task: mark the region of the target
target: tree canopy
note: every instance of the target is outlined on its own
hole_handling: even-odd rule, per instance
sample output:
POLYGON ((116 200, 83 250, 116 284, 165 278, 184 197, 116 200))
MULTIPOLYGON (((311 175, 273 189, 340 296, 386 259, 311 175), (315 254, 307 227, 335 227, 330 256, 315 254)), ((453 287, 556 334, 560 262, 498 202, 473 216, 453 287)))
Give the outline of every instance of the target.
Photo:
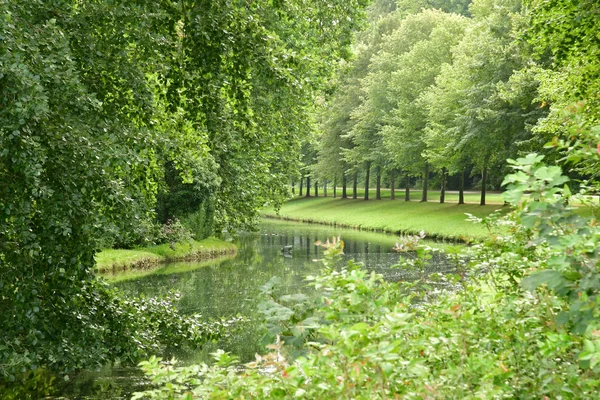
POLYGON ((22 1, 4 0, 0 2, 0 265, 0 323, 5 334, 0 354, 0 370, 5 374, 40 366, 70 368, 103 363, 107 358, 132 357, 138 352, 134 343, 122 344, 116 339, 127 337, 128 324, 119 327, 114 307, 118 298, 93 279, 94 254, 107 235, 124 244, 143 241, 157 211, 164 219, 204 209, 214 230, 252 228, 261 206, 283 202, 287 194, 286 181, 297 171, 301 138, 309 128, 305 123, 314 96, 331 74, 331 63, 347 54, 347 46, 363 16, 364 0, 340 1, 309 0, 287 1, 196 0, 168 1, 22 1), (88 354, 90 348, 98 348, 98 354, 88 354))

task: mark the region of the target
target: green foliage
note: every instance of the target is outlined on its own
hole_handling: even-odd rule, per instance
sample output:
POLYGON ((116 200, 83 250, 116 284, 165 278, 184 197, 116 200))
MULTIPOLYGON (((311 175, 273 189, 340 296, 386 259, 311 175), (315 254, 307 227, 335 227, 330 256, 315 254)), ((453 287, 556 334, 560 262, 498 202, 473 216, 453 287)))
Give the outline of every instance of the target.
POLYGON ((536 265, 536 270, 523 280, 523 286, 532 290, 545 283, 551 290, 568 301, 571 306, 557 317, 560 324, 571 321, 574 332, 583 333, 588 329, 597 329, 600 310, 598 303, 600 288, 600 273, 597 268, 600 263, 600 236, 595 219, 578 215, 566 202, 571 193, 565 184, 568 180, 557 166, 546 166, 541 163, 543 156, 532 155, 510 162, 517 172, 506 177, 507 190, 506 200, 516 205, 517 218, 516 222, 529 240, 530 252, 536 252, 544 255, 544 262, 536 265), (522 202, 521 198, 524 191, 530 191, 532 201, 522 202))
POLYGON ((161 227, 160 232, 158 239, 158 244, 167 243, 173 248, 176 243, 182 244, 183 243, 191 243, 192 239, 193 239, 191 234, 181 223, 177 218, 173 220, 169 220, 161 227))
MULTIPOLYGON (((304 341, 304 354, 292 361, 285 358, 287 345, 278 337, 265 356, 257 356, 255 362, 240 366, 234 357, 221 352, 214 354, 218 364, 178 368, 162 365, 155 358, 141 365, 158 387, 138 394, 133 398, 285 398, 292 397, 315 398, 430 398, 532 398, 563 396, 577 398, 591 397, 600 378, 597 372, 577 366, 578 353, 584 359, 595 352, 594 343, 554 325, 554 318, 565 303, 546 292, 539 293, 491 291, 484 286, 470 283, 460 292, 442 294, 425 304, 415 301, 428 286, 389 283, 353 264, 337 270, 326 269, 322 275, 310 279, 321 297, 311 322, 311 335, 317 335, 316 339, 304 341), (583 345, 585 352, 579 353, 583 345)), ((298 311, 282 312, 280 304, 273 304, 272 322, 279 316, 279 324, 284 330, 298 311)), ((296 321, 298 329, 308 324, 296 321)), ((339 253, 340 247, 331 247, 339 253)), ((294 337, 310 338, 298 334, 294 337)))
MULTIPOLYGON (((54 301, 58 301, 62 309, 46 311, 56 327, 53 331, 49 328, 25 331, 18 336, 7 336, 0 347, 3 380, 18 381, 25 372, 39 368, 46 368, 52 371, 65 373, 88 366, 102 366, 109 362, 132 363, 140 358, 159 353, 170 352, 178 348, 189 346, 195 347, 225 334, 228 330, 227 323, 205 321, 201 316, 184 317, 175 309, 174 302, 178 299, 174 295, 162 298, 134 299, 126 299, 100 281, 92 281, 82 287, 78 287, 77 297, 68 302, 64 299, 55 295, 54 301), (35 348, 30 347, 30 340, 35 340, 35 348), (45 337, 51 334, 57 336, 50 338, 45 337)), ((40 310, 32 310, 30 319, 40 310)))
MULTIPOLYGON (((451 171, 459 171, 467 165, 475 165, 480 172, 493 166, 502 167, 505 159, 532 145, 528 127, 537 122, 545 110, 533 102, 538 82, 525 74, 515 79, 515 72, 524 67, 528 61, 528 48, 514 39, 515 32, 520 28, 520 0, 508 1, 484 1, 476 0, 471 5, 473 20, 463 39, 452 51, 452 62, 444 65, 436 80, 436 84, 424 92, 421 97, 422 104, 429 112, 425 135, 427 157, 435 164, 448 167, 451 171)), ((494 187, 499 185, 503 174, 496 174, 494 187)))
POLYGON ((573 126, 563 113, 563 109, 580 100, 586 101, 580 111, 585 118, 593 123, 597 123, 600 109, 599 87, 600 67, 597 61, 600 56, 600 40, 597 35, 598 21, 600 17, 600 6, 596 0, 558 0, 550 2, 538 0, 525 0, 527 23, 522 32, 522 36, 532 44, 536 51, 536 72, 541 83, 538 98, 551 105, 551 112, 548 118, 540 122, 536 130, 547 135, 561 135, 565 133, 565 126, 573 126))
POLYGON ((4 344, 0 356, 0 376, 12 376, 30 368, 46 367, 63 371, 146 354, 147 344, 138 349, 138 343, 128 336, 144 316, 136 313, 118 324, 116 318, 125 301, 93 277, 94 252, 104 245, 116 243, 125 246, 153 243, 157 239, 180 240, 184 230, 171 224, 159 231, 153 221, 157 210, 163 222, 204 210, 202 234, 252 227, 262 206, 285 200, 287 178, 295 171, 300 139, 314 93, 330 73, 331 62, 346 53, 345 47, 361 20, 365 0, 270 2, 185 0, 175 2, 111 1, 33 1, 1 0, 0 9, 0 317, 4 344))
MULTIPOLYGON (((531 154, 509 162, 516 172, 506 177, 506 199, 514 205, 513 211, 504 217, 497 213, 481 219, 471 216, 486 226, 491 234, 487 240, 468 249, 469 268, 459 268, 461 289, 434 293, 430 276, 413 283, 391 283, 351 262, 345 267, 332 269, 335 259, 343 250, 343 242, 326 243, 325 268, 321 275, 309 278, 318 296, 311 300, 308 296, 273 296, 273 281, 264 287, 271 299, 263 308, 269 330, 278 336, 267 354, 240 368, 235 358, 221 352, 216 354, 218 365, 174 369, 160 365, 156 358, 143 366, 158 387, 154 390, 136 394, 136 398, 173 398, 180 395, 199 398, 242 397, 271 398, 303 397, 310 398, 523 398, 592 398, 600 382, 600 272, 600 232, 596 219, 579 216, 567 203, 570 193, 560 167, 542 164, 543 156, 531 154)), ((419 267, 419 262, 404 262, 403 267, 419 267)))

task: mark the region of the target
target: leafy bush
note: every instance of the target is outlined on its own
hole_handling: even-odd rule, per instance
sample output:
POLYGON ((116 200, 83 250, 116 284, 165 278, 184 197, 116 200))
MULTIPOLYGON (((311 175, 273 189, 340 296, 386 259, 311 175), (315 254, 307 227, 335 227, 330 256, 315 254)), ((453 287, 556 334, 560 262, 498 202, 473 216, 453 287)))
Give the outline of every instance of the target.
POLYGON ((196 240, 202 240, 214 234, 213 222, 214 204, 211 201, 207 204, 202 204, 198 210, 180 217, 181 224, 187 229, 188 229, 196 240))
MULTIPOLYGON (((28 370, 45 369, 67 373, 85 367, 100 367, 116 359, 118 363, 130 364, 153 354, 170 354, 177 349, 185 347, 195 347, 231 333, 237 318, 229 321, 209 321, 198 315, 184 316, 174 307, 178 297, 175 293, 168 296, 136 299, 127 298, 101 281, 91 281, 74 298, 68 299, 56 296, 54 301, 62 305, 60 312, 50 309, 42 309, 52 315, 56 324, 54 328, 45 331, 30 328, 19 335, 6 335, 0 347, 0 380, 16 381, 20 379, 28 370)), ((6 333, 12 332, 7 325, 6 333)))
POLYGON ((161 226, 159 234, 156 239, 156 244, 169 243, 172 247, 176 243, 180 243, 191 242, 193 238, 191 232, 186 228, 182 224, 178 219, 171 219, 161 226))

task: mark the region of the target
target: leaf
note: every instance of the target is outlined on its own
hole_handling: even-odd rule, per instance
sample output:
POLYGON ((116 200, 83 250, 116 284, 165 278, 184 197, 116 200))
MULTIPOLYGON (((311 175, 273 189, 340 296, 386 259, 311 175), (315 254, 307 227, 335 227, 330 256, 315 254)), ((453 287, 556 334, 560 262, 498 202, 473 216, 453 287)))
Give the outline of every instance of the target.
POLYGON ((536 271, 522 280, 521 284, 526 290, 533 291, 543 284, 547 284, 549 288, 555 289, 560 287, 564 285, 565 279, 560 271, 550 270, 544 270, 540 271, 536 271))

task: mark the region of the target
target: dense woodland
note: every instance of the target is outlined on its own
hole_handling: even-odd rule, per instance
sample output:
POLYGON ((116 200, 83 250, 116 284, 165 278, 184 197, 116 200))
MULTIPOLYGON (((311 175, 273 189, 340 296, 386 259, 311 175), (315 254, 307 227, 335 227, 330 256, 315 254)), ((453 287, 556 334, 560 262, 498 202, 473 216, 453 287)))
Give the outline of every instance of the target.
MULTIPOLYGON (((197 237, 253 229, 263 207, 281 205, 290 195, 289 182, 301 182, 306 192, 327 183, 342 187, 342 198, 350 185, 404 187, 407 196, 416 181, 426 202, 428 187, 482 188, 481 204, 485 204, 485 189, 509 185, 506 200, 516 207, 504 221, 498 215, 482 220, 494 235, 467 257, 473 270, 455 276, 462 288, 472 287, 465 279, 497 271, 484 285, 434 302, 429 309, 412 306, 418 293, 430 300, 426 287, 394 286, 353 266, 312 279, 317 290, 326 289, 329 299, 271 298, 272 352, 240 376, 228 354, 218 353, 218 366, 179 370, 180 385, 144 395, 160 399, 192 388, 201 369, 205 385, 195 389, 203 396, 307 397, 371 398, 401 395, 417 398, 517 398, 586 398, 597 387, 600 358, 598 232, 596 219, 574 213, 567 203, 573 189, 597 193, 600 168, 600 6, 596 0, 254 0, 126 0, 0 0, 0 361, 0 391, 39 368, 62 373, 114 362, 133 363, 181 344, 199 345, 218 336, 224 326, 180 315, 170 299, 127 299, 94 274, 94 254, 104 247, 134 247, 176 239, 183 232, 197 237), (283 361, 281 337, 287 336, 302 357, 283 361), (276 375, 263 374, 257 367, 275 368, 276 375)), ((327 268, 331 268, 343 244, 327 245, 327 268)), ((157 359, 146 365, 157 375, 157 359)), ((170 381, 158 372, 157 385, 170 381)))

